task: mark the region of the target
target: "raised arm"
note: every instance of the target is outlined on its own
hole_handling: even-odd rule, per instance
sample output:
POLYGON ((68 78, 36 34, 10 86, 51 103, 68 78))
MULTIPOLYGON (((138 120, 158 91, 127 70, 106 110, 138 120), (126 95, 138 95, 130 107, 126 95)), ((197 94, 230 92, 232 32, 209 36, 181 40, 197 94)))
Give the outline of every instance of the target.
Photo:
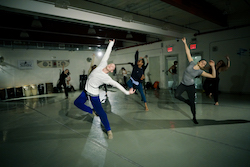
POLYGON ((136 65, 138 61, 139 53, 138 49, 135 54, 135 61, 134 65, 136 65))
POLYGON ((204 71, 203 72, 201 75, 201 76, 209 78, 216 78, 216 75, 215 64, 213 60, 210 60, 209 62, 209 66, 210 65, 212 70, 212 74, 208 73, 204 71))
POLYGON ((219 70, 221 71, 219 72, 224 71, 228 70, 229 66, 230 68, 230 60, 229 56, 226 56, 227 62, 227 66, 221 67, 219 70))
POLYGON ((110 54, 112 50, 113 44, 114 46, 115 39, 111 40, 109 40, 109 44, 103 57, 99 65, 100 66, 103 62, 107 62, 108 58, 109 60, 110 54))
POLYGON ((189 62, 193 61, 193 59, 192 59, 189 47, 188 47, 186 42, 186 38, 184 38, 186 37, 182 38, 182 40, 184 44, 187 57, 189 62))
POLYGON ((145 57, 147 61, 147 64, 144 66, 143 67, 144 72, 148 66, 149 62, 147 54, 145 57))
POLYGON ((148 56, 146 54, 145 59, 147 60, 147 64, 149 64, 148 56))
POLYGON ((64 71, 64 63, 62 63, 62 71, 64 71))

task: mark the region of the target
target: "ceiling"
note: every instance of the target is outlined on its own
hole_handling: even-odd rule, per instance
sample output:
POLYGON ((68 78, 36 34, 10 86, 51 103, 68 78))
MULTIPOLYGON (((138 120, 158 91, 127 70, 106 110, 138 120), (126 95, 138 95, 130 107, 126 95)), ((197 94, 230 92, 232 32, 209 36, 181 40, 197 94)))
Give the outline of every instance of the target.
POLYGON ((185 33, 193 33, 195 36, 220 31, 225 31, 230 29, 250 26, 250 0, 154 0, 61 0, 0 0, 0 15, 2 16, 0 24, 0 47, 48 49, 85 50, 91 49, 106 48, 108 39, 116 39, 114 49, 121 49, 156 42, 181 38, 185 33), (88 33, 90 26, 95 29, 95 34, 88 33), (129 38, 126 36, 129 32, 133 36, 129 38))

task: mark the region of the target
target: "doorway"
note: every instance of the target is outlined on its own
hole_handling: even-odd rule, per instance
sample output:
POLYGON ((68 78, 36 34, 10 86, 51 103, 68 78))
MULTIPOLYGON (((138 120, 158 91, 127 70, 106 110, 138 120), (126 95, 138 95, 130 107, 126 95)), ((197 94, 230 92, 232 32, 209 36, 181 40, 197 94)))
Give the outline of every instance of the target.
MULTIPOLYGON (((202 78, 203 77, 199 77, 194 79, 195 83, 195 88, 198 89, 203 89, 202 78)), ((196 53, 192 54, 192 57, 195 64, 197 64, 197 62, 199 62, 202 58, 202 54, 200 53, 196 53)))
MULTIPOLYGON (((167 89, 172 88, 173 82, 173 78, 170 72, 168 72, 168 70, 173 64, 174 66, 174 61, 178 61, 178 55, 167 55, 169 56, 165 56, 165 79, 166 87, 167 89)), ((178 74, 178 67, 177 69, 177 76, 180 76, 178 74)), ((177 84, 179 83, 178 79, 177 80, 177 84)), ((179 78, 180 77, 176 77, 178 78, 179 78)))
POLYGON ((148 77, 149 82, 153 83, 152 84, 156 81, 160 81, 160 60, 159 56, 155 56, 157 57, 149 57, 149 72, 146 74, 148 77))

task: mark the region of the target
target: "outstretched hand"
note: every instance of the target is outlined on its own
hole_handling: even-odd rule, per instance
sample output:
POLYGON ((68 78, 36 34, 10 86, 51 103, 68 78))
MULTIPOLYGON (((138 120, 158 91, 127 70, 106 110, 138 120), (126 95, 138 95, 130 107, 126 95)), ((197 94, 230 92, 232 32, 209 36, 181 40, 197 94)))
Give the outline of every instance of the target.
POLYGON ((129 90, 129 94, 134 94, 135 93, 135 89, 131 88, 129 90))
POLYGON ((210 66, 215 66, 215 62, 212 60, 210 60, 209 63, 210 66))
POLYGON ((183 43, 186 43, 186 38, 184 36, 182 39, 183 43))

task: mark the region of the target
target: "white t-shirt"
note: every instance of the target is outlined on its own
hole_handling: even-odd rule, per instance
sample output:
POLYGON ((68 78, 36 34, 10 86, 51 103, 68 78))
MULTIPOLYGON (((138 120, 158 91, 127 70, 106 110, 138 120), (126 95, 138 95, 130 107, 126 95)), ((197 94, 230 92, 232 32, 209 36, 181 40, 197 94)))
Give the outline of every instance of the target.
POLYGON ((129 91, 128 91, 122 86, 117 82, 113 80, 110 76, 102 71, 107 65, 107 61, 110 55, 114 42, 112 40, 109 44, 107 49, 99 65, 92 71, 88 77, 85 88, 86 91, 92 95, 97 96, 99 95, 99 86, 103 85, 104 84, 111 85, 118 88, 119 89, 127 95, 129 95, 129 91))

